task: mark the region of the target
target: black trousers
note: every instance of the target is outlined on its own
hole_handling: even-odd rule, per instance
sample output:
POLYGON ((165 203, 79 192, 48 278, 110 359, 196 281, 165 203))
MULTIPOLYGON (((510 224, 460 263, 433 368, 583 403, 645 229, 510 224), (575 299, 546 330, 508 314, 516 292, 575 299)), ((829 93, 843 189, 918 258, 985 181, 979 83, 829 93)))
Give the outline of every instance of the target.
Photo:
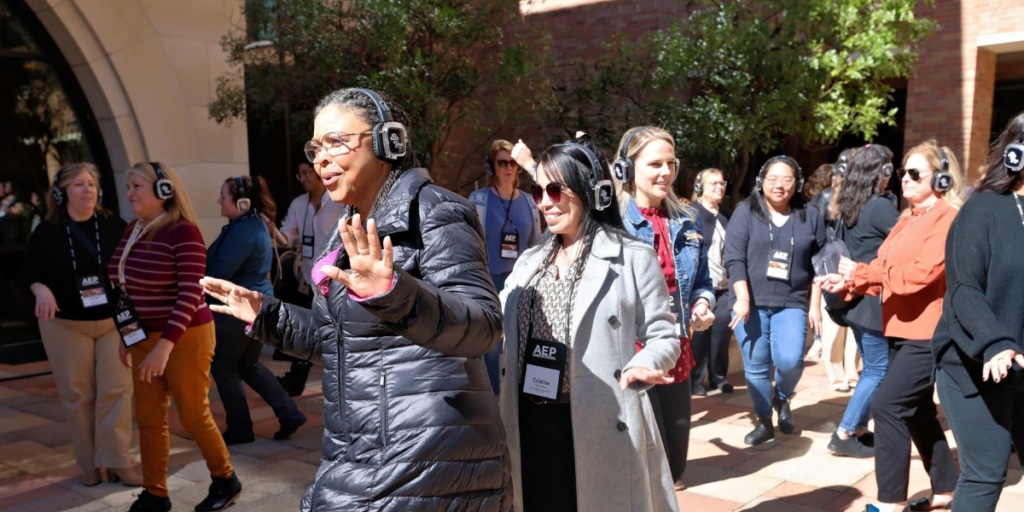
POLYGON ((684 474, 687 460, 691 421, 691 385, 689 379, 673 384, 654 386, 648 393, 666 452, 673 481, 678 483, 684 474))
POLYGON ((1024 437, 1024 372, 1015 371, 999 383, 987 382, 980 384, 980 393, 966 398, 963 392, 951 376, 940 368, 936 379, 940 398, 958 446, 960 463, 963 472, 957 485, 953 508, 956 511, 982 512, 995 510, 1007 477, 1008 462, 1011 455, 1011 443, 1024 437))
POLYGON ((227 431, 242 435, 252 435, 253 425, 243 384, 247 384, 263 398, 272 408, 278 420, 305 421, 305 416, 298 408, 295 402, 285 391, 269 369, 259 363, 258 359, 263 345, 251 339, 245 333, 245 322, 226 315, 215 314, 215 325, 217 341, 211 367, 211 373, 216 383, 225 411, 227 431))
POLYGON ((733 302, 733 294, 725 290, 715 291, 716 303, 714 310, 715 320, 711 328, 704 331, 694 332, 691 341, 691 345, 696 365, 690 373, 691 390, 696 393, 701 393, 707 389, 716 389, 726 382, 729 364, 729 346, 733 332, 729 327, 733 302), (703 385, 707 378, 707 388, 703 385))
POLYGON ((521 473, 523 489, 523 503, 525 511, 548 511, 571 512, 577 510, 575 458, 572 432, 571 409, 569 404, 538 404, 520 393, 519 408, 521 473))
POLYGON ((911 453, 911 441, 916 446, 930 479, 933 493, 946 493, 954 491, 958 477, 958 471, 946 438, 937 417, 937 408, 933 400, 934 386, 933 382, 934 364, 929 340, 907 340, 890 338, 890 366, 871 403, 871 413, 875 421, 875 466, 879 500, 888 504, 907 500, 911 453))

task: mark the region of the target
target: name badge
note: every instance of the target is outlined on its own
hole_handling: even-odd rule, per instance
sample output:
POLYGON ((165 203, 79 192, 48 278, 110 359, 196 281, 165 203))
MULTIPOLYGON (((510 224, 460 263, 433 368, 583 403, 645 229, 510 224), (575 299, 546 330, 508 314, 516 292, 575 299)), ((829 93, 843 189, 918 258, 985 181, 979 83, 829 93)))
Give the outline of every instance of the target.
POLYGON ((314 238, 313 236, 304 235, 302 238, 302 256, 305 258, 313 258, 314 238))
POLYGON ((777 280, 788 282, 790 273, 790 254, 788 251, 776 250, 772 249, 767 268, 767 278, 777 280))
POLYGON ((530 338, 526 344, 525 365, 522 387, 522 393, 553 401, 562 401, 562 387, 565 375, 567 348, 564 344, 534 339, 530 338))
POLYGON ((501 242, 501 257, 507 259, 517 259, 519 252, 519 232, 503 232, 501 242))
POLYGON ((671 311, 675 318, 675 325, 677 333, 677 337, 682 337, 682 312, 675 293, 669 293, 669 303, 671 311))
POLYGON ((76 275, 77 287, 79 291, 82 304, 84 308, 89 308, 108 304, 108 298, 99 274, 76 275))
POLYGON ((125 346, 130 347, 146 339, 148 335, 143 327, 140 319, 132 301, 129 297, 125 287, 122 284, 118 289, 118 299, 115 317, 115 324, 125 346))

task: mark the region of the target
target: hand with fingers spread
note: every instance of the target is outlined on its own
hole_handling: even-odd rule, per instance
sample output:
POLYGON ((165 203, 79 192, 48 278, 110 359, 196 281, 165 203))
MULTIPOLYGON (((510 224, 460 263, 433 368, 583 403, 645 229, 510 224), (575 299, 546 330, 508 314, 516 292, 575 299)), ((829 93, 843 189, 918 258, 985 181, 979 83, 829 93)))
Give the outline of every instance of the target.
POLYGON ((982 373, 983 381, 991 380, 996 383, 1000 382, 1008 376, 1014 363, 1016 363, 1019 367, 1024 368, 1024 354, 1011 349, 1007 349, 997 354, 984 364, 982 373))
POLYGON ((200 280, 204 293, 220 301, 223 305, 209 305, 210 309, 215 312, 229 315, 251 324, 255 319, 262 305, 263 295, 258 292, 250 290, 226 280, 205 276, 200 280))
POLYGON ((620 386, 621 390, 625 390, 629 387, 647 387, 643 385, 656 385, 671 384, 675 380, 664 371, 651 369, 637 366, 638 367, 632 367, 623 372, 620 378, 620 386))
POLYGON ((323 265, 319 270, 329 277, 345 286, 350 293, 362 298, 366 298, 384 294, 391 290, 394 279, 394 251, 390 237, 386 237, 382 244, 378 236, 375 219, 368 220, 366 230, 362 228, 360 215, 356 214, 339 222, 339 230, 350 265, 348 272, 331 265, 323 265))

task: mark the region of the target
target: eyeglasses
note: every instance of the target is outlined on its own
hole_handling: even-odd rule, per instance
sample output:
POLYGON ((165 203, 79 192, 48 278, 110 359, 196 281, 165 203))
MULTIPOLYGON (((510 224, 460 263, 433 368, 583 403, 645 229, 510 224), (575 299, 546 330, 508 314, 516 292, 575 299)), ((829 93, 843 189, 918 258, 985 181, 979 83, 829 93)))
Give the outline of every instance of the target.
POLYGON ((919 182, 923 171, 918 169, 910 168, 902 168, 897 172, 901 180, 905 175, 909 175, 912 181, 919 182))
POLYGON ((517 163, 513 160, 496 160, 495 163, 497 167, 506 167, 513 168, 517 166, 517 163))
POLYGON ((774 186, 780 183, 784 185, 791 185, 795 182, 795 178, 792 176, 786 176, 782 177, 776 176, 773 176, 765 178, 764 182, 770 186, 774 186))
POLYGON ((306 142, 304 148, 304 152, 307 159, 311 163, 315 162, 316 156, 322 148, 327 148, 329 152, 343 147, 348 151, 352 150, 351 144, 354 142, 350 138, 365 135, 369 135, 373 131, 366 131, 357 133, 349 133, 333 132, 324 134, 319 142, 312 140, 306 142))
POLYGON ((562 198, 563 187, 562 184, 555 182, 550 182, 544 187, 535 184, 531 186, 531 194, 536 203, 542 202, 545 191, 551 200, 556 203, 560 202, 562 198))
POLYGON ((727 187, 727 182, 725 181, 712 181, 707 183, 707 187, 710 188, 719 187, 723 187, 723 188, 727 187))

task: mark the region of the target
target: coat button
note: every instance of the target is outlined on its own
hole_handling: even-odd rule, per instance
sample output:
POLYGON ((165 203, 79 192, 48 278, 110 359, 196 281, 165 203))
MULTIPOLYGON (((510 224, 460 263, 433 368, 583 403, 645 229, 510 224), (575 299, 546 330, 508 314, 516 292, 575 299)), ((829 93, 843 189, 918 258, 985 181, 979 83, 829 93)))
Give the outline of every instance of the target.
POLYGON ((619 421, 621 422, 618 422, 616 427, 618 431, 622 432, 627 430, 627 425, 623 422, 619 421))
POLYGON ((619 380, 621 376, 621 371, 619 370, 615 370, 614 374, 614 378, 617 380, 619 380))
POLYGON ((503 367, 501 370, 501 376, 504 377, 505 375, 505 370, 503 367))
POLYGON ((613 315, 608 318, 608 323, 614 328, 618 326, 619 322, 616 316, 613 315))

